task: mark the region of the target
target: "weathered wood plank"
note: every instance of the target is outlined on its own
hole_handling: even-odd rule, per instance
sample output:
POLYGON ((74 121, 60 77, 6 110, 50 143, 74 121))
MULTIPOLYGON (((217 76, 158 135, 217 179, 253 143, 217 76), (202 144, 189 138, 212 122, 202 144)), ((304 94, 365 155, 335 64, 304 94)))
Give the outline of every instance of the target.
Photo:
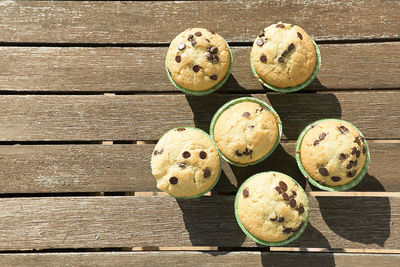
MULTIPOLYGON (((154 145, 114 145, 110 146, 98 145, 36 145, 8 146, 2 145, 0 149, 0 178, 1 182, 0 193, 45 193, 68 192, 96 192, 157 191, 155 180, 152 176, 150 166, 150 158, 154 145)), ((269 159, 259 164, 245 168, 239 168, 231 166, 224 162, 222 175, 214 190, 216 192, 226 191, 234 192, 245 179, 258 172, 269 170, 281 171, 290 175, 305 187, 305 180, 299 171, 294 158, 295 143, 282 143, 269 159)), ((400 182, 397 178, 400 171, 400 167, 397 163, 400 149, 400 143, 369 143, 372 159, 368 174, 358 186, 353 189, 357 191, 389 191, 393 192, 400 191, 400 182)))
POLYGON ((179 267, 187 266, 189 261, 192 266, 267 266, 275 265, 280 266, 294 267, 306 265, 313 266, 363 266, 368 267, 383 266, 392 267, 400 265, 400 254, 364 254, 342 253, 326 253, 272 252, 252 252, 248 251, 236 252, 162 252, 151 251, 153 252, 104 252, 82 253, 44 253, 36 254, 32 253, 16 254, 0 254, 0 264, 10 266, 28 267, 35 266, 112 266, 161 266, 159 267, 170 266, 179 267))
MULTIPOLYGON (((0 95, 0 141, 65 140, 156 140, 168 129, 179 126, 196 126, 208 131, 210 120, 219 107, 229 100, 246 95, 230 95, 214 94, 202 97, 186 96, 182 94, 176 95, 118 95, 114 96, 92 95, 29 95, 25 96, 13 95, 0 95)), ((283 121, 284 138, 297 139, 298 135, 307 124, 319 119, 329 117, 345 119, 356 124, 368 139, 394 139, 399 138, 400 121, 398 117, 400 113, 398 102, 400 98, 400 91, 372 92, 343 92, 312 94, 257 94, 253 96, 270 102, 283 121)))
MULTIPOLYGON (((165 73, 164 60, 167 48, 163 47, 131 47, 127 48, 105 47, 88 48, 87 47, 0 47, 0 60, 2 67, 0 74, 0 90, 9 91, 154 91, 178 91, 168 79, 165 73)), ((386 43, 319 45, 323 58, 323 64, 316 81, 305 90, 348 89, 367 89, 400 88, 400 78, 397 72, 400 67, 400 42, 386 43), (386 57, 380 57, 377 65, 377 55, 391 55, 386 57)), ((249 57, 250 47, 233 47, 234 63, 231 77, 220 92, 228 91, 264 90, 261 85, 254 77, 250 69, 249 57)))
MULTIPOLYGON (((0 198, 0 250, 60 248, 130 247, 143 246, 220 246, 224 247, 255 246, 254 242, 248 240, 237 225, 233 210, 233 197, 212 196, 194 200, 177 200, 171 197, 157 197, 89 197, 33 198, 0 198)), ((301 237, 289 246, 333 248, 377 248, 400 249, 400 197, 310 197, 311 211, 310 224, 301 237)))
POLYGON ((168 42, 179 32, 187 28, 200 25, 206 28, 213 28, 229 41, 252 41, 262 28, 266 25, 280 21, 296 23, 300 25, 318 40, 359 39, 382 38, 399 38, 400 16, 398 10, 400 6, 398 1, 346 1, 340 0, 288 2, 274 1, 267 2, 237 0, 233 1, 210 1, 206 3, 200 1, 186 2, 159 1, 133 2, 119 2, 115 1, 103 2, 74 2, 4 1, 0 6, 0 12, 2 20, 0 27, 0 42, 42 42, 51 43, 55 42, 92 43, 151 43, 168 42))

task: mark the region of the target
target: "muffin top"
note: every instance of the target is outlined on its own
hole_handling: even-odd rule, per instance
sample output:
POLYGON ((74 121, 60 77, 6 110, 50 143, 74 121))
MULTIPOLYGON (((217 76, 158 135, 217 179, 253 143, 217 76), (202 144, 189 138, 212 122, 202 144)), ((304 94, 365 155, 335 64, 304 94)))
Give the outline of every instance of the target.
POLYGON ((251 57, 254 68, 260 78, 269 85, 280 88, 293 87, 301 84, 309 78, 313 72, 317 59, 316 51, 313 43, 310 37, 303 29, 298 26, 292 26, 291 24, 279 23, 265 28, 258 36, 255 40, 251 52, 251 57))
POLYGON ((325 120, 313 125, 304 136, 301 144, 300 153, 301 162, 308 175, 317 182, 323 185, 334 186, 346 184, 353 180, 361 171, 366 160, 367 149, 365 143, 364 137, 359 133, 357 129, 347 122, 339 120, 325 120))
POLYGON ((173 80, 179 85, 186 89, 194 91, 204 91, 214 87, 223 80, 228 71, 230 64, 230 55, 228 46, 224 39, 213 31, 200 28, 190 28, 179 34, 171 43, 167 55, 167 66, 173 80))
POLYGON ((257 103, 248 101, 238 103, 231 106, 220 115, 215 124, 214 131, 214 139, 219 149, 223 155, 231 161, 243 164, 252 162, 261 158, 272 149, 278 137, 279 133, 277 119, 269 110, 257 103))
POLYGON ((162 190, 176 197, 188 197, 195 196, 204 192, 212 186, 218 177, 220 170, 220 159, 219 154, 215 146, 207 135, 199 130, 191 128, 177 128, 166 133, 158 142, 153 152, 151 162, 152 172, 157 181, 157 187, 162 190))
POLYGON ((278 242, 289 239, 295 233, 301 229, 308 215, 309 205, 307 197, 303 190, 287 175, 277 172, 271 171, 257 174, 248 179, 242 187, 240 192, 238 192, 237 208, 237 212, 241 222, 246 229, 256 238, 269 242, 278 242))

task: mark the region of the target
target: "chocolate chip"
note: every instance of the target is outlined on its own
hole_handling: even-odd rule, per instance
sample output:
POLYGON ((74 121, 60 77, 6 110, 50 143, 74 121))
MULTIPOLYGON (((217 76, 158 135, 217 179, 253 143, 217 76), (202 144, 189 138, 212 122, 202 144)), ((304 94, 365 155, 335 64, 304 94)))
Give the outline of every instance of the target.
POLYGON ((326 137, 326 133, 322 132, 319 136, 319 138, 321 141, 326 137))
POLYGON ((283 24, 278 24, 277 23, 276 28, 283 28, 286 26, 283 24))
POLYGON ((218 78, 218 75, 216 74, 214 74, 210 76, 210 79, 215 80, 219 79, 218 78))
POLYGON ((319 140, 315 140, 313 144, 313 146, 315 146, 319 144, 319 140))
POLYGON ((254 128, 256 126, 252 125, 249 125, 248 128, 254 128))
POLYGON ((278 216, 275 216, 275 218, 270 218, 270 221, 276 221, 278 218, 278 216))
POLYGON ((191 156, 190 152, 186 151, 185 150, 182 154, 182 157, 186 159, 190 157, 191 156))
POLYGON ((282 56, 278 58, 278 62, 283 63, 284 62, 284 58, 282 56))
POLYGON ((284 57, 290 52, 288 50, 284 50, 284 51, 281 56, 284 57))
POLYGON ((206 38, 205 40, 209 43, 210 43, 210 40, 206 38))
POLYGON ((293 196, 297 196, 297 193, 296 192, 292 190, 292 194, 293 196))
POLYGON ((180 128, 176 129, 176 131, 183 131, 187 129, 184 128, 180 128))
POLYGON ((344 153, 340 153, 339 155, 339 159, 342 160, 344 160, 346 158, 346 154, 344 153))
POLYGON ((303 227, 304 223, 303 221, 301 224, 300 222, 300 225, 293 229, 292 232, 295 232, 293 233, 297 232, 303 227))
POLYGON ((344 126, 339 126, 338 129, 342 134, 347 133, 349 132, 348 128, 347 128, 344 126))
POLYGON ((242 154, 238 151, 240 150, 236 150, 235 154, 238 156, 242 156, 242 154))
POLYGON ((205 151, 201 151, 199 154, 199 156, 201 159, 205 159, 207 157, 207 153, 205 151))
POLYGON ((365 154, 366 154, 366 147, 364 145, 362 148, 362 153, 365 154))
POLYGON ((247 147, 243 153, 243 155, 251 155, 253 152, 254 151, 250 149, 250 151, 247 147))
POLYGON ((178 178, 176 177, 171 177, 169 180, 170 183, 173 184, 177 184, 178 182, 178 178))
POLYGON ((259 38, 260 36, 260 38, 264 36, 264 31, 263 31, 259 33, 258 36, 259 38))
POLYGON ((178 46, 179 51, 180 50, 183 50, 186 46, 184 43, 180 43, 178 46))
POLYGON ((283 222, 284 221, 284 217, 278 217, 278 222, 283 222))
POLYGON ((289 204, 291 208, 295 208, 296 206, 296 201, 293 197, 291 200, 290 198, 289 204))
POLYGON ((181 62, 181 56, 180 55, 176 55, 175 60, 178 64, 179 63, 181 62))
POLYGON ((209 30, 211 29, 207 30, 213 34, 215 34, 215 31, 213 30, 209 30))
POLYGON ((335 182, 338 182, 342 179, 338 176, 333 176, 332 175, 331 180, 335 182))
POLYGON ((260 57, 260 61, 262 62, 266 62, 267 60, 267 58, 265 54, 262 54, 260 57))
POLYGON ((194 36, 192 35, 194 34, 189 34, 187 38, 188 40, 192 40, 194 36))
POLYGON ((282 195, 282 196, 285 201, 289 201, 290 198, 289 197, 287 194, 288 193, 283 192, 282 195))
POLYGON ((353 163, 353 166, 356 167, 358 163, 358 161, 356 159, 353 163))
POLYGON ((199 37, 202 36, 202 33, 198 31, 198 32, 195 33, 195 36, 199 37))
POLYGON ((258 39, 256 43, 257 43, 258 46, 263 46, 264 42, 263 39, 259 38, 261 39, 258 39))
POLYGON ((242 191, 243 196, 246 198, 249 196, 249 191, 247 187, 242 191))
POLYGON ((294 49, 294 45, 292 42, 288 47, 287 49, 289 52, 294 49))
POLYGON ((355 170, 351 171, 348 171, 347 173, 347 177, 351 177, 350 178, 355 176, 355 175, 357 171, 355 170))
POLYGON ((292 232, 292 228, 288 227, 284 229, 283 231, 284 232, 282 233, 289 234, 292 232))
POLYGON ((303 37, 301 33, 299 32, 297 32, 298 37, 302 40, 303 40, 303 37))
POLYGON ((359 137, 355 137, 354 143, 355 142, 360 146, 361 146, 361 142, 359 137))
POLYGON ((213 63, 215 63, 219 62, 219 57, 217 55, 213 55, 213 63))
POLYGON ((185 168, 186 166, 186 164, 184 163, 178 163, 178 166, 181 168, 185 168))
POLYGON ((192 46, 192 47, 196 46, 197 42, 194 40, 191 42, 192 46))
POLYGON ((241 115, 244 117, 249 117, 250 115, 250 113, 249 112, 245 112, 241 115))
POLYGON ((287 191, 287 184, 285 182, 281 181, 280 180, 279 185, 283 191, 287 191))
POLYGON ((359 151, 358 149, 356 152, 356 157, 359 158, 361 153, 360 149, 359 151))
POLYGON ((210 53, 215 54, 218 52, 218 48, 214 46, 210 47, 209 46, 208 50, 210 53))
POLYGON ((213 61, 213 55, 211 53, 207 53, 207 58, 206 56, 207 60, 212 61, 213 61))
POLYGON ((207 167, 203 172, 204 179, 205 178, 209 178, 211 176, 211 172, 207 167))
POLYGON ((356 154, 357 150, 357 148, 355 147, 353 147, 351 153, 352 155, 356 154))
POLYGON ((158 150, 154 150, 153 155, 158 155, 159 153, 159 151, 158 150))
POLYGON ((282 193, 282 189, 278 186, 275 187, 276 191, 278 191, 279 195, 280 194, 282 193))
POLYGON ((347 169, 351 169, 353 166, 353 161, 350 161, 346 167, 347 169))
POLYGON ((297 209, 297 210, 300 214, 304 213, 305 210, 303 206, 301 204, 297 209))
POLYGON ((196 64, 194 65, 193 65, 192 69, 194 72, 198 72, 201 68, 202 67, 196 64))
POLYGON ((324 176, 329 176, 329 174, 328 170, 324 167, 320 167, 318 170, 321 175, 324 176))

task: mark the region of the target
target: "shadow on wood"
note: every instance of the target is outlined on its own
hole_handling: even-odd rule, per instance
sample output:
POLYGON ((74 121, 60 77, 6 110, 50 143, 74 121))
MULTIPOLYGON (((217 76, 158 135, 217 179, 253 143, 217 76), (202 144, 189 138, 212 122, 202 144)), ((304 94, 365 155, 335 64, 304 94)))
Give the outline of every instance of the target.
POLYGON ((389 238, 390 234, 391 207, 390 205, 389 198, 385 197, 316 197, 317 201, 318 201, 321 214, 327 225, 333 232, 342 237, 353 242, 357 242, 365 244, 376 244, 382 247, 385 245, 385 241, 389 238))
POLYGON ((297 139, 302 130, 309 124, 317 120, 328 118, 336 118, 340 119, 342 115, 342 111, 341 106, 336 96, 331 93, 320 93, 316 94, 312 97, 307 93, 295 93, 291 94, 266 94, 272 106, 279 115, 283 125, 283 133, 287 139, 297 139))
MULTIPOLYGON (((231 100, 241 97, 249 97, 252 95, 248 94, 233 95, 229 94, 219 94, 214 93, 204 96, 200 96, 185 95, 188 103, 192 109, 194 122, 195 126, 209 133, 209 128, 212 118, 217 111, 222 105, 231 100)), ((230 87, 228 89, 225 85, 219 90, 229 90, 240 91, 247 92, 244 88, 239 85, 233 75, 230 75, 229 80, 230 87)))
POLYGON ((176 199, 177 202, 181 210, 186 229, 188 231, 190 240, 193 246, 225 246, 228 244, 233 247, 240 247, 244 241, 246 236, 239 227, 236 222, 234 212, 233 201, 233 197, 218 197, 218 201, 214 201, 216 197, 204 197, 196 199, 184 200, 176 199))
POLYGON ((351 191, 375 191, 384 192, 386 191, 384 187, 375 176, 373 176, 368 173, 367 173, 358 185, 354 187, 351 191))

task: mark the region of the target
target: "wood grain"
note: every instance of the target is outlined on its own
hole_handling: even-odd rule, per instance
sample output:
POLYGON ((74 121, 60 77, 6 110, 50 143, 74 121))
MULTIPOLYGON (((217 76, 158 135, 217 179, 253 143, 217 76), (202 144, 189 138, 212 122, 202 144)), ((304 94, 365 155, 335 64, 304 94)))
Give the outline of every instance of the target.
POLYGON ((189 252, 104 252, 82 253, 45 253, 29 254, 25 253, 21 254, 0 254, 0 265, 26 267, 37 266, 112 266, 157 266, 164 267, 169 266, 180 267, 187 266, 188 262, 193 266, 208 266, 212 267, 217 266, 270 266, 275 264, 278 266, 296 267, 305 265, 312 266, 324 266, 328 267, 335 266, 363 266, 368 267, 383 266, 392 267, 400 265, 400 255, 392 254, 364 254, 342 253, 302 253, 296 252, 292 253, 282 252, 252 252, 248 251, 238 252, 189 252))
MULTIPOLYGON (((191 246, 254 247, 255 243, 246 238, 238 226, 234 217, 233 206, 234 197, 212 196, 194 200, 177 200, 171 197, 133 197, 96 197, 0 198, 0 250, 59 248, 78 248, 156 246, 191 246)), ((310 197, 311 209, 310 224, 299 239, 289 245, 295 247, 350 248, 377 248, 400 249, 400 197, 310 197)))
MULTIPOLYGON (((150 159, 154 145, 29 145, 12 146, 2 145, 0 149, 0 181, 1 179, 0 193, 34 193, 99 192, 150 192, 157 191, 155 180, 151 174, 150 159)), ((267 170, 274 170, 286 173, 297 180, 302 186, 306 186, 304 177, 299 171, 294 158, 295 143, 282 143, 272 155, 265 161, 254 166, 243 168, 231 166, 224 162, 222 175, 213 192, 235 192, 238 185, 253 174, 267 170)), ((400 182, 397 178, 400 171, 400 167, 397 163, 400 143, 369 143, 372 158, 368 173, 361 183, 352 190, 357 191, 386 191, 393 192, 400 191, 400 182)), ((317 190, 308 186, 307 186, 307 190, 317 190)))
POLYGON ((400 6, 398 1, 349 1, 339 0, 290 2, 272 1, 267 2, 236 0, 234 1, 208 1, 206 5, 203 1, 183 2, 161 1, 129 2, 110 1, 106 2, 88 1, 51 2, 25 1, 20 2, 6 1, 0 5, 0 14, 2 14, 2 22, 0 26, 0 42, 88 43, 163 43, 170 42, 178 32, 197 25, 206 28, 213 28, 228 40, 237 42, 252 41, 262 28, 267 25, 281 21, 299 24, 317 40, 335 40, 358 39, 387 38, 399 38, 400 18, 398 10, 400 6))
MULTIPOLYGON (((252 96, 234 94, 228 95, 214 94, 201 97, 180 95, 119 95, 112 96, 92 95, 29 95, 25 96, 13 95, 0 95, 0 141, 43 141, 50 140, 57 141, 74 140, 156 140, 166 131, 177 126, 196 126, 208 132, 210 120, 219 107, 229 100, 243 96, 252 96)), ((367 92, 343 92, 312 94, 258 94, 253 96, 269 102, 279 114, 283 123, 284 138, 296 139, 301 131, 307 124, 322 118, 341 118, 355 124, 369 139, 395 139, 399 138, 400 121, 398 117, 400 113, 398 102, 400 98, 400 91, 386 91, 382 93, 378 91, 367 92)))
MULTIPOLYGON (((162 47, 51 47, 0 47, 0 61, 2 69, 0 73, 0 90, 9 91, 62 91, 66 92, 89 91, 103 92, 136 91, 178 91, 168 79, 165 72, 164 59, 168 48, 162 47)), ((400 67, 400 41, 391 43, 335 44, 320 45, 322 56, 322 66, 317 79, 306 90, 347 89, 373 89, 400 88, 400 78, 398 74, 400 67), (384 58, 380 55, 391 55, 384 58)), ((263 91, 261 84, 255 79, 250 69, 249 56, 251 47, 232 47, 234 62, 232 74, 223 88, 218 92, 256 90, 263 91)))

